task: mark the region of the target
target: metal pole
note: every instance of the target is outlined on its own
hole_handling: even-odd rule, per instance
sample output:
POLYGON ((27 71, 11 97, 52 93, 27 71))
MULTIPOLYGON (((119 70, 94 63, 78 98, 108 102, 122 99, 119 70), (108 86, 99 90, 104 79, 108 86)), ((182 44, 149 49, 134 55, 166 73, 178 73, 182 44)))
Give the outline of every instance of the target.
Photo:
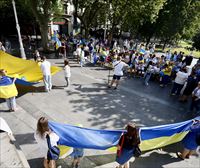
POLYGON ((106 15, 104 28, 104 42, 106 38, 106 29, 107 17, 107 13, 106 15))
POLYGON ((25 54, 23 45, 21 36, 20 31, 20 27, 18 23, 18 19, 15 5, 15 1, 13 0, 12 1, 13 7, 16 23, 16 27, 18 35, 20 47, 21 58, 24 59, 26 59, 26 55, 25 54))

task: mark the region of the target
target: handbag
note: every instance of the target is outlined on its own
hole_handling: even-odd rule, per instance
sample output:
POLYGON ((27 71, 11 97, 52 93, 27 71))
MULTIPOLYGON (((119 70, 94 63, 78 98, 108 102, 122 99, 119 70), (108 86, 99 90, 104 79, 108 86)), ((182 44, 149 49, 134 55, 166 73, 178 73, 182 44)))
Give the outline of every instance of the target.
POLYGON ((141 153, 142 153, 138 145, 136 146, 135 147, 133 155, 135 157, 140 157, 141 153))
POLYGON ((59 158, 60 153, 60 149, 56 146, 51 146, 50 139, 49 135, 47 133, 46 139, 47 137, 48 150, 47 155, 47 159, 50 160, 58 160, 59 158))

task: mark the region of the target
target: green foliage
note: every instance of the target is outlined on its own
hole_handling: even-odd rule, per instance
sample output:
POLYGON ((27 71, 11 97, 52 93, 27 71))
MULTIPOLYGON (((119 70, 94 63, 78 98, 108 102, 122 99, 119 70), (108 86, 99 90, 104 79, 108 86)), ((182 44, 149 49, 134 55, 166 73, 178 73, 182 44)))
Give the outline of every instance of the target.
MULTIPOLYGON (((16 29, 15 25, 13 28, 13 25, 17 24, 15 23, 15 19, 14 14, 12 2, 11 0, 1 0, 0 3, 0 9, 1 13, 0 18, 0 23, 1 27, 0 28, 0 32, 5 35, 8 33, 16 33, 16 29)), ((16 8, 18 17, 19 25, 24 25, 24 27, 21 27, 21 29, 22 31, 28 27, 25 26, 33 24, 35 21, 35 19, 29 7, 30 6, 25 6, 23 0, 15 0, 16 8)))
POLYGON ((26 2, 24 3, 26 6, 30 6, 31 9, 33 13, 37 20, 40 27, 41 34, 42 40, 42 45, 44 50, 48 50, 48 24, 53 16, 59 15, 61 14, 63 10, 62 1, 60 0, 23 0, 26 2))
POLYGON ((128 31, 135 35, 137 34, 139 29, 142 25, 148 23, 154 23, 158 15, 158 13, 163 6, 166 1, 167 0, 125 0, 127 1, 121 0, 120 0, 120 4, 119 1, 117 0, 113 0, 112 3, 114 11, 113 14, 113 20, 116 20, 118 24, 119 20, 122 31, 128 31))
POLYGON ((191 0, 180 0, 182 1, 174 0, 168 0, 166 4, 164 5, 163 9, 159 11, 159 16, 156 22, 156 36, 164 40, 169 42, 172 41, 176 41, 183 37, 184 35, 186 36, 193 31, 193 33, 196 31, 198 20, 200 16, 200 5, 199 1, 191 0))

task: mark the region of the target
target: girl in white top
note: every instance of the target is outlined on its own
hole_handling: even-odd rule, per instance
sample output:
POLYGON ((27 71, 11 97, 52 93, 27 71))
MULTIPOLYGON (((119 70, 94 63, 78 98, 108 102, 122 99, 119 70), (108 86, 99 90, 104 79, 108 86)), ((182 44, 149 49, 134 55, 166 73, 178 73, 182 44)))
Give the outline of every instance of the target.
POLYGON ((68 60, 64 60, 64 72, 65 78, 67 85, 66 83, 66 87, 68 87, 70 83, 71 71, 70 70, 69 61, 68 60))
POLYGON ((50 138, 51 147, 52 146, 57 146, 57 141, 58 143, 59 139, 58 135, 49 129, 48 124, 48 119, 44 118, 46 117, 41 117, 38 121, 37 126, 37 130, 34 136, 36 140, 40 147, 40 151, 44 157, 44 163, 43 161, 44 167, 45 168, 56 168, 56 165, 55 160, 47 160, 48 145, 47 142, 46 135, 48 134, 50 138))
POLYGON ((179 72, 176 73, 176 76, 173 86, 171 93, 172 96, 177 95, 175 94, 179 95, 184 85, 188 78, 189 74, 187 72, 186 68, 182 68, 179 72))

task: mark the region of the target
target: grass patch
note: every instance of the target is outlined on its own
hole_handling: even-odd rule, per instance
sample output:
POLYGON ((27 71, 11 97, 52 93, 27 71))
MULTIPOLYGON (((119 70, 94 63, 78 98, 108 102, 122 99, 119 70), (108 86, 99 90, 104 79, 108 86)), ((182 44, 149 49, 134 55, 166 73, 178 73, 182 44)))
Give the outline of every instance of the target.
MULTIPOLYGON (((193 56, 197 58, 200 58, 200 51, 191 51, 187 49, 192 47, 192 45, 185 41, 180 41, 178 45, 178 47, 172 48, 171 47, 171 52, 174 53, 176 51, 179 53, 181 51, 185 53, 185 55, 188 55, 192 53, 193 56)), ((156 48, 156 52, 161 52, 165 52, 169 50, 170 48, 165 48, 165 50, 163 51, 162 48, 156 48)))

